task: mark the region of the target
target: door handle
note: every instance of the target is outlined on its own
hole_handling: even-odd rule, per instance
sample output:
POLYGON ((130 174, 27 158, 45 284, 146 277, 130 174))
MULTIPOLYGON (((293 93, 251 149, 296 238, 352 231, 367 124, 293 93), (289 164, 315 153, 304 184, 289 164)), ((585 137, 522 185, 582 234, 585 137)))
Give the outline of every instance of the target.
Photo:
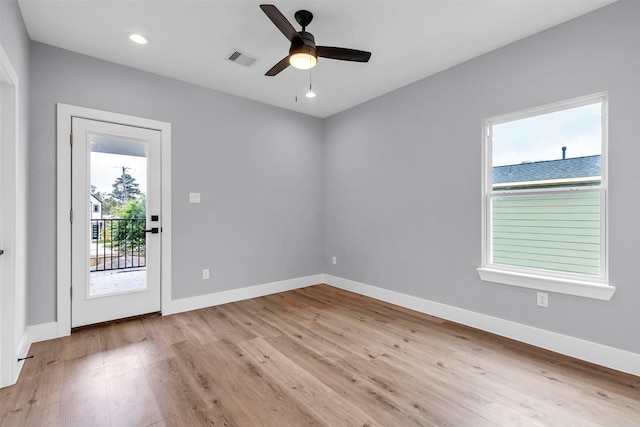
POLYGON ((0 255, 3 255, 4 254, 4 250, 0 249, 0 255))
POLYGON ((154 227, 148 230, 145 230, 145 234, 146 233, 158 234, 159 233, 159 229, 158 227, 154 227))

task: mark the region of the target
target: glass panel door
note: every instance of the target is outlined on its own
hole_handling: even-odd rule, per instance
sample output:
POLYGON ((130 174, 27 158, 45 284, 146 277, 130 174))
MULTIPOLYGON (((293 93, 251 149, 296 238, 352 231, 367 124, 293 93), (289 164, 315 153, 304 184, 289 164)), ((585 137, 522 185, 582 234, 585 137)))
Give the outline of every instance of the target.
POLYGON ((79 118, 72 118, 73 141, 72 150, 72 209, 73 213, 71 251, 72 312, 71 325, 75 327, 159 311, 160 307, 160 235, 161 229, 160 190, 160 131, 79 118))

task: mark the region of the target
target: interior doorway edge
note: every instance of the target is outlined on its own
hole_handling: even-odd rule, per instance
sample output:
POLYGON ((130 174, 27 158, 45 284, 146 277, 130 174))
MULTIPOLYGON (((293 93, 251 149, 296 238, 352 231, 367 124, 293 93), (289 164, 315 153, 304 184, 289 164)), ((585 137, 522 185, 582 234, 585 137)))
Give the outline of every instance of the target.
POLYGON ((22 363, 16 363, 17 359, 25 355, 25 351, 20 344, 26 328, 26 212, 26 146, 20 143, 20 105, 21 92, 18 75, 4 47, 0 43, 0 216, 2 221, 0 233, 0 248, 3 252, 0 270, 0 332, 0 388, 14 384, 22 367, 22 363))

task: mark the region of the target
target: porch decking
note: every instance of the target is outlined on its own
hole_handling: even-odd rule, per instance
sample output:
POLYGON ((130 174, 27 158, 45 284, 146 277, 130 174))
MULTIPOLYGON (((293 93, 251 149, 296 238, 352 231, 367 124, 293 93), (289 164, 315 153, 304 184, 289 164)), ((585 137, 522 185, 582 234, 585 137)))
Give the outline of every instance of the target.
POLYGON ((146 287, 146 267, 132 268, 122 270, 90 271, 90 296, 104 295, 122 292, 128 292, 145 289, 146 287))

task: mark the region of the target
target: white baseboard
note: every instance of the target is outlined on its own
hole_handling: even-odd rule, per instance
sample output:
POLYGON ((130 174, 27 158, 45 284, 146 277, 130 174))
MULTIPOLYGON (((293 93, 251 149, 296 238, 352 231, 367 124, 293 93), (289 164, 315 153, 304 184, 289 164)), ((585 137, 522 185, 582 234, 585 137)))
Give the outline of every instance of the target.
MULTIPOLYGON (((18 345, 17 350, 17 356, 20 360, 20 358, 25 358, 28 354, 30 347, 32 343, 30 339, 29 332, 29 327, 27 327, 22 336, 18 345)), ((16 383, 18 379, 24 364, 22 361, 18 365, 17 371, 13 380, 12 384, 16 383)))
MULTIPOLYGON (((315 275, 253 286, 171 301, 168 307, 163 307, 163 315, 179 313, 301 288, 321 283, 367 296, 403 307, 499 335, 572 357, 635 375, 640 377, 640 354, 635 353, 576 338, 440 303, 342 278, 326 274, 315 275)), ((29 326, 22 337, 18 350, 19 357, 25 357, 32 343, 59 337, 57 321, 43 324, 29 326)))
POLYGON ((323 282, 324 274, 315 275, 247 287, 219 292, 176 300, 169 301, 168 307, 163 307, 162 314, 167 315, 188 311, 249 299, 267 295, 296 289, 321 283, 323 282))
POLYGON ((58 322, 50 322, 41 324, 32 325, 27 328, 27 333, 30 339, 30 343, 34 343, 51 339, 58 338, 58 322))
POLYGON ((31 345, 31 342, 29 338, 28 329, 27 329, 22 336, 17 348, 17 357, 19 358, 23 358, 27 355, 31 345))
MULTIPOLYGON (((162 314, 166 315, 179 313, 252 298, 295 289, 322 283, 324 274, 309 276, 236 289, 170 301, 168 307, 163 307, 162 314)), ((27 353, 31 344, 37 342, 62 337, 69 334, 58 331, 58 321, 28 326, 23 336, 19 348, 21 357, 27 353)))
POLYGON ((323 282, 329 285, 444 319, 479 329, 562 354, 610 368, 635 375, 640 377, 640 354, 611 347, 506 320, 447 305, 334 276, 325 274, 323 282))
MULTIPOLYGON (((32 325, 27 327, 22 336, 16 350, 17 358, 21 359, 27 357, 30 350, 31 345, 36 342, 56 338, 58 337, 57 332, 57 322, 44 323, 46 324, 32 325)), ((10 384, 3 384, 2 387, 15 384, 25 363, 20 362, 18 366, 15 376, 10 384)))
POLYGON ((32 343, 58 338, 57 322, 51 322, 47 323, 28 326, 23 335, 18 346, 17 353, 19 358, 23 358, 27 356, 32 343))

